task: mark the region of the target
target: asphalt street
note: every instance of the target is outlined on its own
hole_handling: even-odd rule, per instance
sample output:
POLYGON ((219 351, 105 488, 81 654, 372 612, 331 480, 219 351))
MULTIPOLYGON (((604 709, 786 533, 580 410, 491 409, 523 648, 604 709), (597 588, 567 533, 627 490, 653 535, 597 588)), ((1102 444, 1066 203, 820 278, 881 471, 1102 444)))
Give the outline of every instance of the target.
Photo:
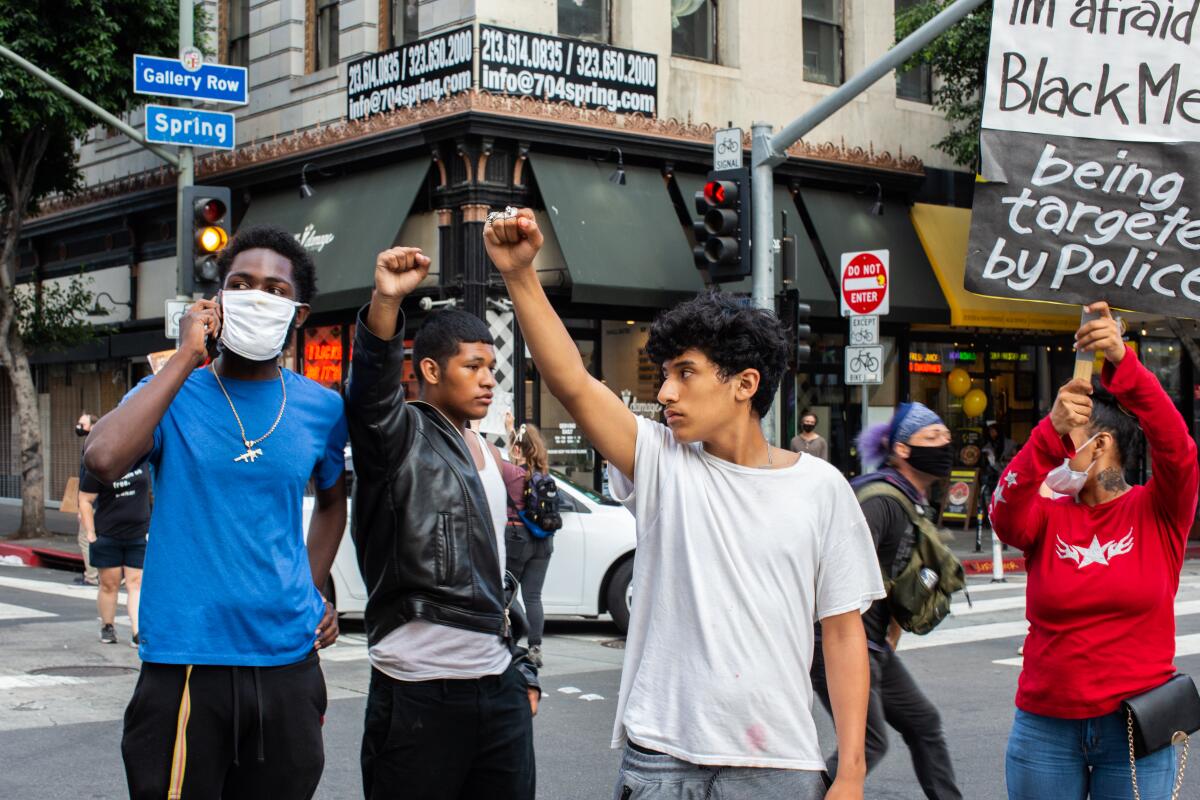
MULTIPOLYGON (((119 750, 121 716, 136 679, 138 656, 128 645, 128 620, 118 620, 119 646, 99 644, 93 590, 71 586, 69 573, 0 566, 0 751, 0 799, 117 798, 125 794, 119 750)), ((1024 585, 1018 577, 1009 583, 993 585, 980 578, 973 585, 974 609, 956 599, 955 615, 929 636, 904 639, 901 655, 940 708, 964 796, 973 800, 1004 799, 1003 755, 1019 668, 1016 650, 1024 631, 1024 585)), ((546 694, 536 723, 539 799, 544 800, 605 800, 611 796, 619 754, 608 748, 623 653, 617 630, 607 621, 552 619, 548 624, 543 675, 546 694)), ((357 759, 369 670, 361 624, 346 621, 341 642, 322 658, 331 698, 325 730, 326 768, 317 797, 323 800, 362 797, 357 759)), ((1200 677, 1200 562, 1188 562, 1177 602, 1179 668, 1200 677)), ((915 800, 921 797, 902 741, 895 735, 888 756, 868 779, 866 797, 887 800, 915 800)), ((818 710, 820 733, 827 752, 835 742, 829 719, 818 710)), ((1200 776, 1190 776, 1183 796, 1200 796, 1200 776)))

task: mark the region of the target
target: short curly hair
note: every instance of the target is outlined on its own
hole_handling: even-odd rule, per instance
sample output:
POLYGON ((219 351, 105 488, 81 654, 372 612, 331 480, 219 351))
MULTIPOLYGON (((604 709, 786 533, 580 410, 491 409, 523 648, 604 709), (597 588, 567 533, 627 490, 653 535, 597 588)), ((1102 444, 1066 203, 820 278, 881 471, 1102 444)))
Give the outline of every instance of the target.
POLYGON ((220 281, 223 286, 236 256, 242 252, 253 249, 268 249, 289 260, 292 265, 293 282, 296 292, 296 300, 302 303, 309 303, 317 291, 314 261, 308 252, 292 234, 277 226, 263 225, 240 229, 227 245, 218 253, 217 260, 220 281))
POLYGON ((767 415, 786 368, 789 348, 785 327, 774 313, 748 306, 728 295, 710 292, 680 304, 658 316, 651 327, 646 351, 654 363, 660 365, 679 356, 688 349, 697 349, 714 363, 722 381, 749 368, 760 372, 759 388, 751 400, 752 409, 761 418, 767 415))

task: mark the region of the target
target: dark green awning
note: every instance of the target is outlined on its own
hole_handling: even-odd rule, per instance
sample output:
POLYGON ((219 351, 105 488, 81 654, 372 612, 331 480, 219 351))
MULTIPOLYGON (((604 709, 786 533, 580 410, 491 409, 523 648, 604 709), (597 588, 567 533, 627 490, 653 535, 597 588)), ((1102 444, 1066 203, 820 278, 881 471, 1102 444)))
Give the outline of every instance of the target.
POLYGON ((943 294, 911 221, 909 210, 904 204, 885 200, 884 214, 878 217, 870 212, 875 193, 862 194, 807 188, 801 188, 800 196, 814 224, 820 242, 836 274, 840 273, 842 252, 889 249, 891 274, 890 321, 914 323, 947 324, 950 320, 950 313, 943 294))
POLYGON ((633 166, 625 166, 626 185, 609 182, 615 167, 614 163, 531 153, 530 158, 547 212, 560 245, 572 286, 572 301, 579 303, 666 307, 703 290, 703 283, 693 264, 690 247, 674 209, 664 180, 657 170, 633 166))
MULTIPOLYGON (((774 190, 774 236, 779 239, 782 235, 782 210, 788 213, 788 233, 795 238, 797 246, 797 287, 802 301, 811 305, 814 316, 838 316, 837 304, 828 280, 824 274, 790 193, 785 187, 777 185, 774 190)), ((676 173, 675 179, 683 196, 689 215, 698 219, 694 204, 695 193, 702 190, 706 180, 705 176, 687 173, 676 173)), ((752 293, 752 281, 748 279, 740 282, 724 284, 722 290, 727 292, 752 293)), ((782 271, 777 258, 775 264, 776 292, 782 288, 782 271)))
POLYGON ((304 244, 314 258, 317 269, 318 294, 313 306, 315 311, 351 307, 368 301, 373 283, 373 267, 377 254, 393 245, 428 171, 430 161, 424 159, 386 166, 336 179, 313 180, 314 195, 303 200, 295 188, 254 198, 240 224, 242 228, 254 225, 271 224, 285 228, 304 244))

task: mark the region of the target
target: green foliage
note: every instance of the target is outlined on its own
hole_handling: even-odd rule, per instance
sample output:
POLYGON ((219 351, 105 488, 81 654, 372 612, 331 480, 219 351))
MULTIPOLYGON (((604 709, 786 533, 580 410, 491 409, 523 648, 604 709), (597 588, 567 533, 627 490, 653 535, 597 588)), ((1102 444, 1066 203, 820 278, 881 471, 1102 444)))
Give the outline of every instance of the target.
POLYGON ((64 350, 90 341, 95 335, 95 329, 86 317, 94 302, 91 286, 92 279, 81 274, 65 282, 42 283, 35 291, 34 284, 25 284, 15 292, 13 297, 18 327, 25 346, 31 351, 64 350))
MULTIPOLYGON (((912 58, 905 66, 929 65, 942 81, 933 94, 933 107, 943 113, 951 126, 951 132, 936 144, 936 148, 949 155, 958 165, 977 169, 983 89, 985 83, 993 2, 986 2, 912 58)), ((896 41, 902 40, 949 5, 952 0, 922 0, 896 14, 896 41)))

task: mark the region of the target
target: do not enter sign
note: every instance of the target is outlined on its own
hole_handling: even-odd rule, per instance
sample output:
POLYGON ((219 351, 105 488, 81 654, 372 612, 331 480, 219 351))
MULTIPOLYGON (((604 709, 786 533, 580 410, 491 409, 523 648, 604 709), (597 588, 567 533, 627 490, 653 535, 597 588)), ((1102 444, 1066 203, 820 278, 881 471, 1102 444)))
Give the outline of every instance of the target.
POLYGON ((890 282, 889 277, 889 250, 875 250, 843 253, 841 259, 842 273, 841 310, 842 316, 873 315, 885 315, 889 313, 890 282))

